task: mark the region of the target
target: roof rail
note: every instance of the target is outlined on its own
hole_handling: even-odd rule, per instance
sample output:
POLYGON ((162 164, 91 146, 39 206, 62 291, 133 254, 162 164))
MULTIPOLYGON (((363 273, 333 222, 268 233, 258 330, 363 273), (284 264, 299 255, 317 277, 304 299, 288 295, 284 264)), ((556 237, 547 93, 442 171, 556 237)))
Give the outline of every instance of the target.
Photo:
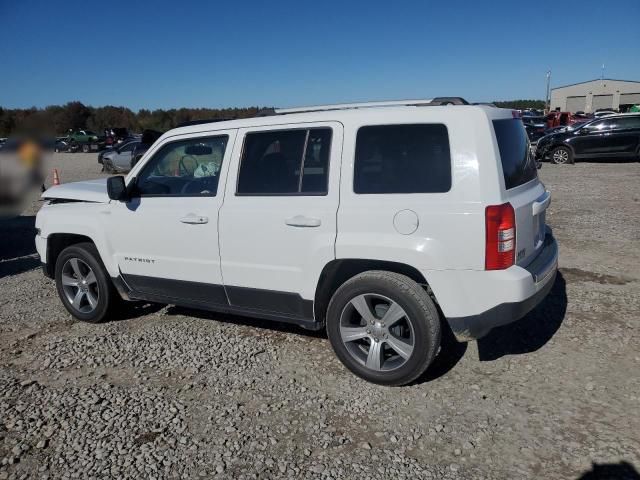
POLYGON ((181 127, 198 125, 203 124, 220 122, 232 120, 237 119, 234 117, 230 117, 226 118, 204 119, 202 119, 186 121, 180 123, 175 127, 177 128, 181 127))
POLYGON ((367 108, 385 107, 400 106, 425 106, 450 105, 468 105, 467 101, 460 97, 438 97, 431 99, 418 99, 400 100, 382 101, 353 103, 335 104, 287 108, 277 108, 273 110, 275 114, 304 113, 309 112, 367 108))

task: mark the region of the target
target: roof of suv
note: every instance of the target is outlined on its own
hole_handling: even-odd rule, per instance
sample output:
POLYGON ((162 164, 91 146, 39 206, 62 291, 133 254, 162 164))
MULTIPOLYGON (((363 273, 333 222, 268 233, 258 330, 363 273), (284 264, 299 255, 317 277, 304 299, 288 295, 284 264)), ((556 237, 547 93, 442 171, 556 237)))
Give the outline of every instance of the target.
POLYGON ((468 114, 469 110, 484 111, 488 117, 504 117, 506 113, 512 110, 483 105, 471 105, 467 103, 445 104, 438 98, 431 100, 408 100, 324 105, 281 109, 274 109, 271 114, 254 117, 207 123, 201 123, 179 127, 166 132, 162 137, 218 130, 250 127, 328 121, 337 121, 364 117, 374 112, 378 114, 383 111, 387 115, 391 116, 428 107, 430 112, 436 109, 450 111, 454 109, 462 114, 468 114))

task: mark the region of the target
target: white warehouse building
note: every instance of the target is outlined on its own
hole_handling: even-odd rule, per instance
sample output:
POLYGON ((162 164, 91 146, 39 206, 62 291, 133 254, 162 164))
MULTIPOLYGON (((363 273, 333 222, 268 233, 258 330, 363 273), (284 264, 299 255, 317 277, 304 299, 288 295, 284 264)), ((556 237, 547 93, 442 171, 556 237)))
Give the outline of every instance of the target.
POLYGON ((551 110, 567 111, 573 113, 580 111, 590 113, 599 109, 610 108, 617 110, 621 107, 624 111, 629 105, 640 104, 640 81, 630 81, 610 79, 597 79, 554 88, 551 91, 550 106, 551 110))

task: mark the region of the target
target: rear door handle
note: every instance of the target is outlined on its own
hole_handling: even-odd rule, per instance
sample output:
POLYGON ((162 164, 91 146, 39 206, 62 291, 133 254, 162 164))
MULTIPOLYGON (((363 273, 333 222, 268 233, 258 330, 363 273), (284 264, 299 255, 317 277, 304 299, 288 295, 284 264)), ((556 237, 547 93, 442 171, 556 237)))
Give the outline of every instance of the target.
POLYGON ((298 215, 291 218, 286 219, 285 224, 289 226, 300 227, 319 227, 321 224, 321 220, 316 218, 312 218, 301 215, 298 215))
POLYGON ((208 218, 209 217, 190 214, 180 219, 180 222, 187 224, 204 224, 208 223, 208 218))
POLYGON ((544 194, 534 201, 532 205, 532 212, 534 216, 538 215, 548 207, 551 199, 551 193, 547 190, 544 194))

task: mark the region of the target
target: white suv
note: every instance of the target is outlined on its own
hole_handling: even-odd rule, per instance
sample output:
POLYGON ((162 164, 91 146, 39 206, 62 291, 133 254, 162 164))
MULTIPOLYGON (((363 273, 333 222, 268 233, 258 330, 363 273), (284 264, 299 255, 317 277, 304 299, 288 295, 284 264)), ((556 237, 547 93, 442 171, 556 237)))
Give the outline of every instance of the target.
POLYGON ((557 245, 544 221, 550 195, 539 180, 521 120, 511 111, 448 99, 339 105, 279 110, 267 116, 187 126, 168 131, 152 146, 128 176, 61 185, 44 192, 47 201, 38 214, 36 245, 47 275, 55 278, 61 301, 75 318, 93 323, 109 319, 109 310, 123 299, 166 303, 294 323, 312 330, 325 329, 338 358, 355 374, 379 384, 398 385, 409 383, 423 373, 438 352, 441 328, 450 328, 460 341, 479 338, 494 327, 518 320, 542 300, 552 287, 557 267, 557 245))

